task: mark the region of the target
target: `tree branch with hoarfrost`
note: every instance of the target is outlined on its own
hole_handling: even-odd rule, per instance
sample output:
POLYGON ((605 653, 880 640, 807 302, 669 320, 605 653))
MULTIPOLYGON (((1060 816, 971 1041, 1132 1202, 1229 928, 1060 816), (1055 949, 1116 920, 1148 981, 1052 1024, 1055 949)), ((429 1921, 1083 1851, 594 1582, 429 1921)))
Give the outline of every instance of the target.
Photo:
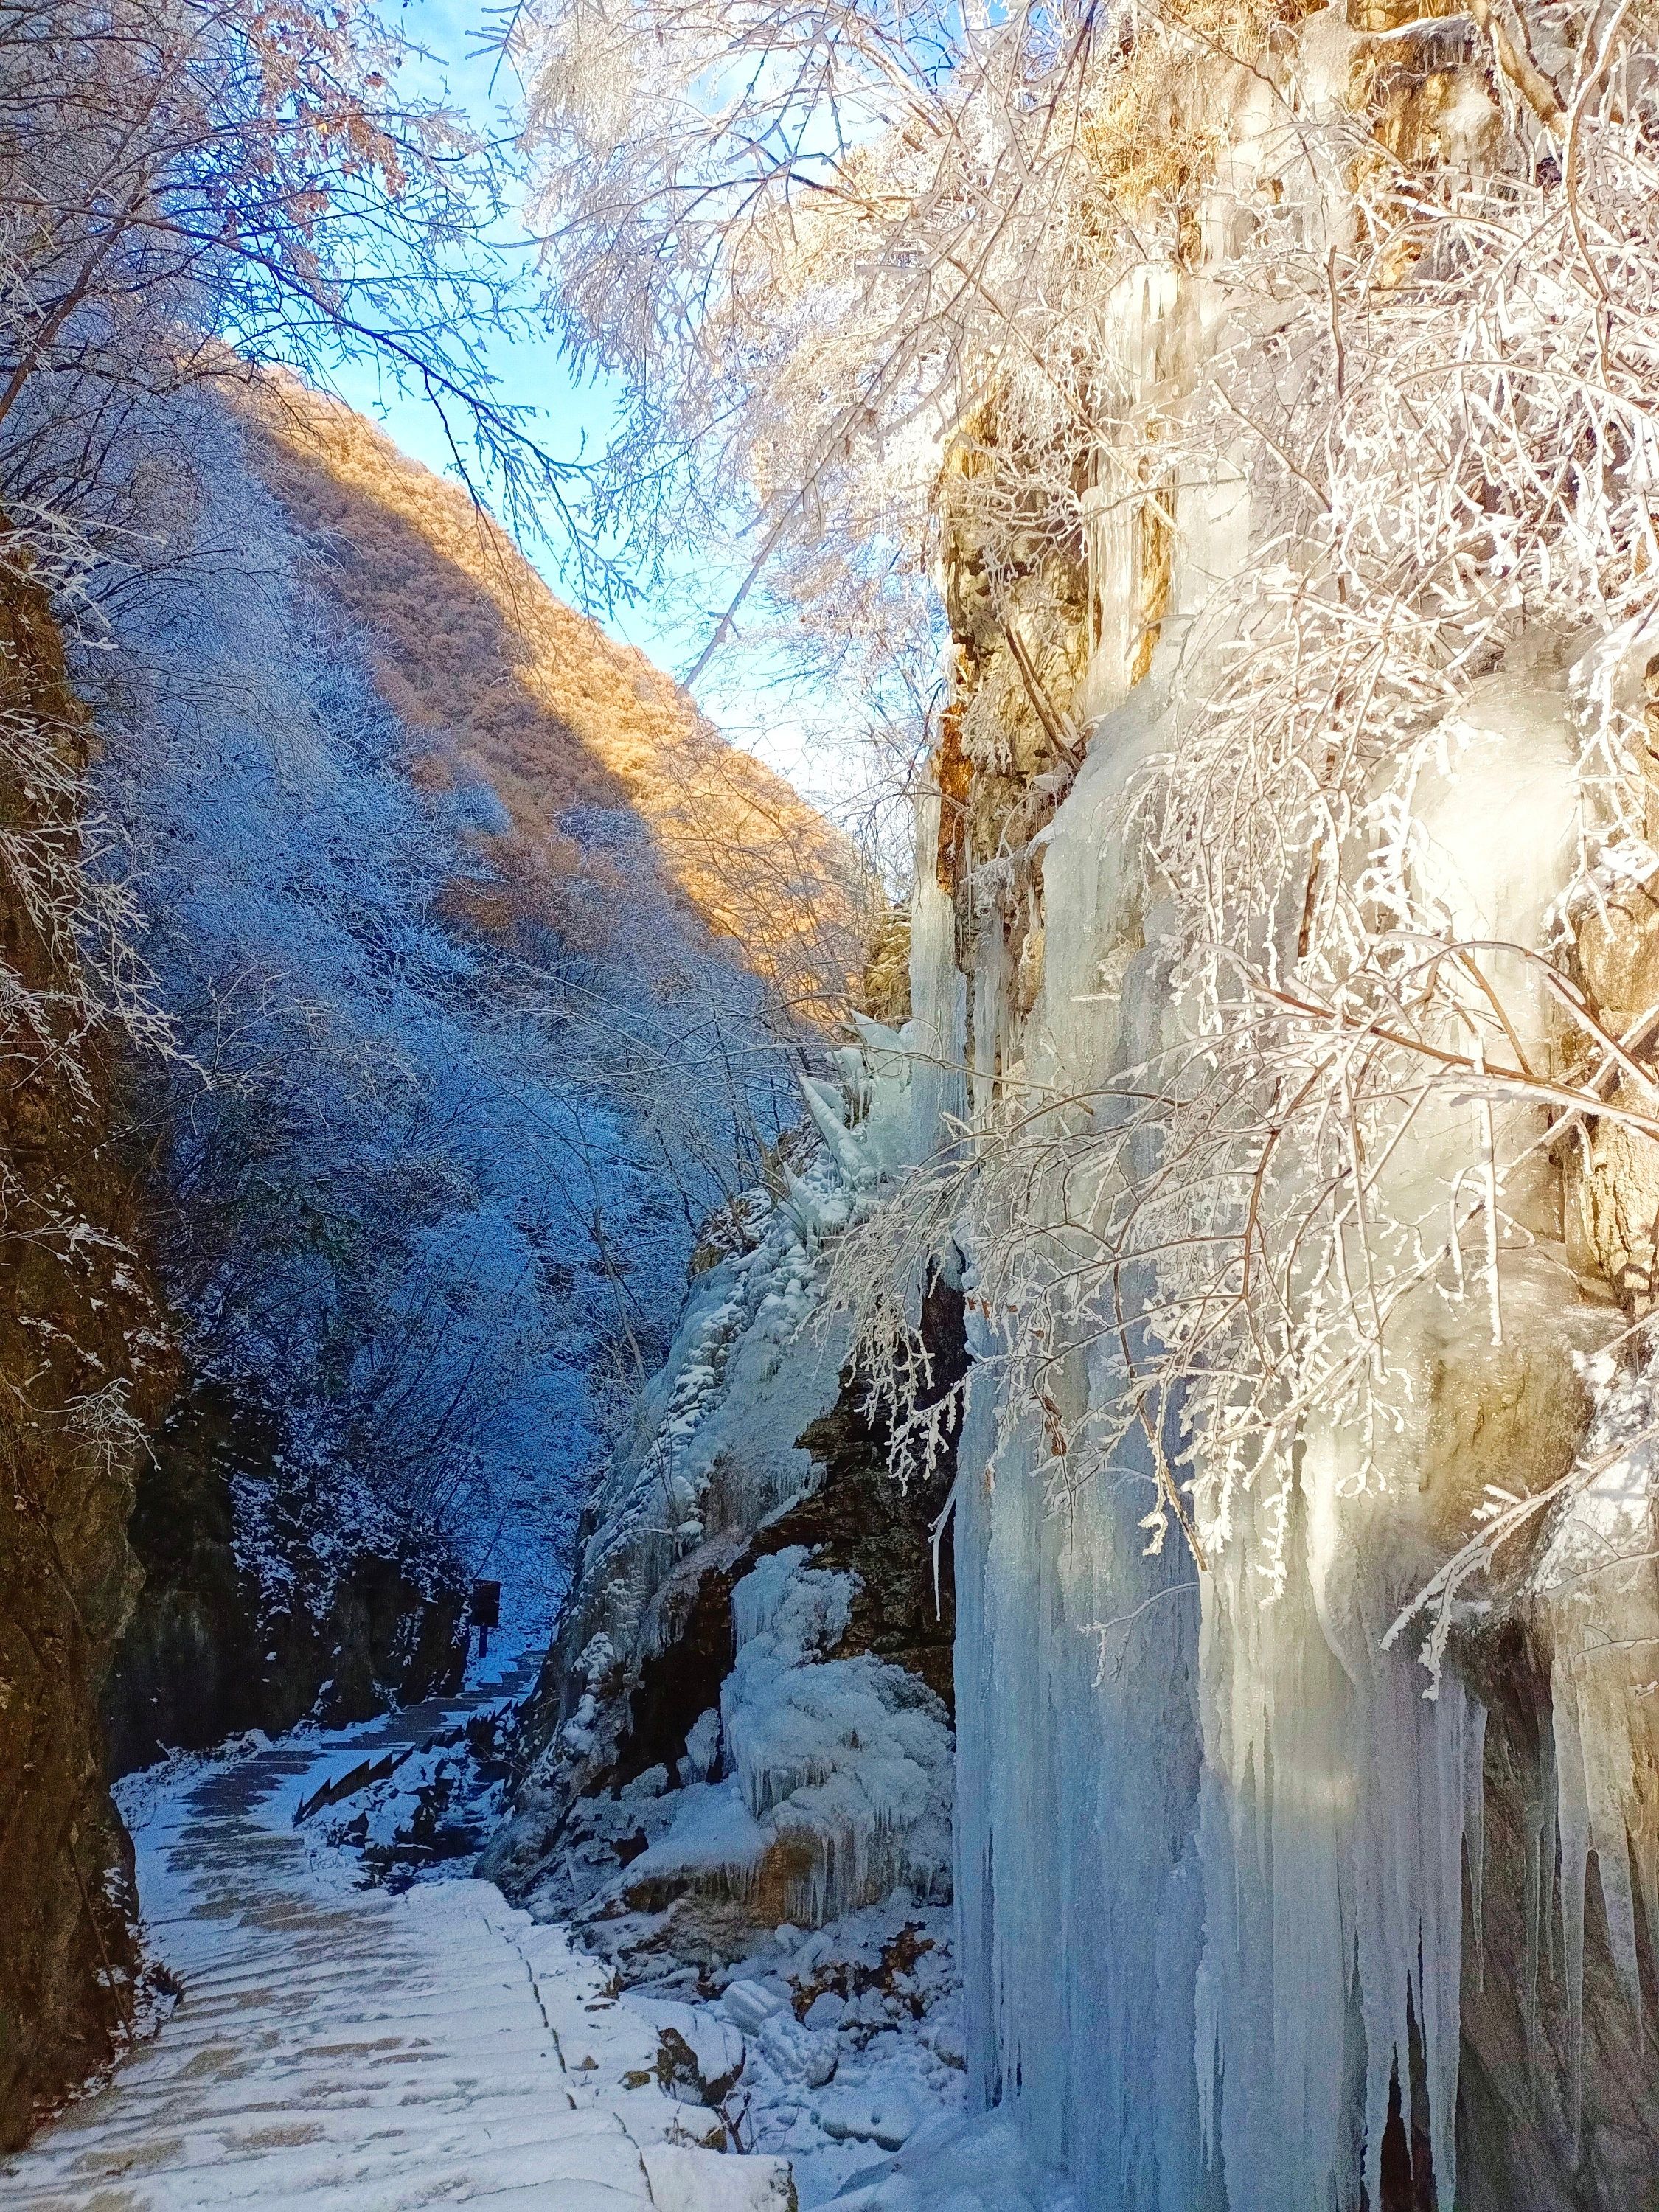
POLYGON ((744 624, 784 619, 809 666, 860 671, 883 720, 908 720, 921 740, 932 687, 918 667, 939 628, 925 574, 936 541, 931 496, 943 454, 969 410, 998 388, 1008 363, 1038 373, 1076 356, 1100 303, 1065 282, 1075 246, 1073 189, 1087 106, 1085 86, 1107 21, 1095 9, 1015 9, 999 21, 926 7, 838 4, 805 18, 769 3, 740 7, 552 1, 517 12, 513 46, 532 86, 526 137, 547 249, 550 307, 577 361, 617 378, 626 395, 622 430, 609 459, 610 512, 647 560, 723 535, 735 545, 743 581, 711 633, 703 664, 744 624))
MULTIPOLYGON (((1232 2204, 1379 2203, 1390 2095, 1426 2114, 1435 2189, 1453 2202, 1465 1844, 1477 1911, 1488 1687, 1511 1640, 1548 1679, 1566 1954, 1562 2174, 1577 2173, 1587 1858, 1599 1858, 1614 1969, 1639 2002, 1629 1867, 1659 1915, 1646 1641, 1659 1629, 1646 1330, 1659 1297, 1659 29, 1650 6, 1539 0, 1429 15, 1405 4, 818 12, 553 0, 520 21, 539 77, 532 138, 567 335, 632 395, 617 465, 652 473, 647 534, 669 546, 724 522, 751 548, 750 592, 790 599, 809 635, 891 649, 866 586, 900 562, 921 604, 935 586, 956 645, 952 696, 929 728, 904 1030, 863 1036, 871 1083, 818 1121, 836 1158, 879 1152, 891 1091, 908 1085, 909 1161, 838 1243, 836 1271, 872 1386, 901 1407, 917 1388, 916 1301, 933 1267, 959 1270, 973 1345, 957 1495, 963 1709, 964 1929, 982 1929, 981 2091, 1014 2098, 1068 2158, 1094 2112, 1158 2118, 1074 2153, 1089 2202, 1200 2202, 1219 2141, 1232 2204), (1188 1984, 1196 2073, 1133 2056, 1185 1932, 1152 1899, 1201 1895, 1205 1927, 1188 1984), (1164 1673, 1079 1684, 1064 1632, 1133 1618, 1164 1673), (1110 1910, 1113 1967, 1032 1962, 1081 1894, 1110 1910), (1103 2021, 1089 2059, 1054 2051, 1055 2021, 1103 2021), (1177 1532, 1199 1563, 1196 1598, 1178 1594, 1177 1532), (1196 1812, 1174 1772, 1191 1725, 1196 1812), (1109 1825, 1120 1793, 1157 1834, 1109 1825)), ((1549 1909, 1555 1826, 1535 1834, 1544 1904, 1549 1909)))
MULTIPOLYGON (((993 20, 848 5, 804 24, 776 9, 583 3, 525 11, 515 35, 538 70, 530 133, 569 342, 625 381, 633 402, 615 468, 655 488, 646 527, 670 543, 714 513, 743 519, 755 565, 820 635, 869 622, 864 568, 900 547, 915 581, 971 544, 971 578, 1012 641, 1026 707, 1052 764, 1048 810, 1075 773, 1051 584, 1116 535, 1137 547, 1143 603, 1087 610, 1093 649, 1122 625, 1125 683, 1155 672, 1169 735, 1123 799, 1110 831, 1143 853, 1143 901, 1164 909, 1176 1033, 1108 1093, 1052 1101, 1002 1079, 959 1195, 977 1212, 997 1308, 1029 1317, 1028 1383, 1087 1340, 1115 1342, 1126 1386, 1110 1419, 1065 1437, 1065 1480, 1111 1457, 1113 1425, 1205 1447, 1208 1490, 1182 1512, 1224 1542, 1235 1504, 1316 1403, 1371 1425, 1389 1318, 1415 1298, 1468 1308, 1501 1342, 1503 1256, 1534 1238, 1535 1186, 1561 1151, 1612 1122, 1652 1141, 1644 1009, 1628 1043, 1601 1020, 1574 973, 1572 918, 1558 901, 1544 936, 1505 942, 1437 872, 1435 810, 1455 809, 1460 763, 1492 745, 1482 701, 1514 670, 1571 725, 1580 892, 1647 851, 1641 706, 1597 641, 1644 635, 1655 557, 1656 369, 1642 301, 1659 268, 1650 46, 1640 17, 1553 8, 1516 19, 1395 20, 1346 34, 1321 94, 1291 76, 1288 27, 1272 11, 1009 12, 993 20), (1167 578, 1182 493, 1250 503, 1249 564, 1172 605, 1167 578), (1458 97, 1431 116, 1413 89, 1436 70, 1458 97)), ((1029 808, 955 829, 967 927, 1006 915, 1010 855, 1042 825, 1029 808)), ((963 742, 1006 749, 975 717, 1009 710, 983 690, 969 699, 963 742)))
MULTIPOLYGON (((580 471, 544 451, 520 411, 500 402, 484 359, 484 344, 515 313, 513 282, 488 236, 501 188, 488 152, 440 106, 397 92, 404 43, 371 9, 190 0, 88 8, 72 0, 7 0, 0 8, 0 582, 16 593, 40 584, 77 656, 74 673, 82 694, 143 684, 109 649, 123 604, 161 575, 239 554, 196 542, 199 467, 216 446, 211 398, 280 363, 324 384, 349 360, 374 358, 390 380, 439 407, 462 473, 495 488, 517 520, 560 514, 592 555, 574 510, 580 471)), ((89 814, 84 770, 89 726, 76 712, 56 725, 14 713, 0 732, 0 776, 15 795, 0 860, 16 914, 51 946, 59 985, 49 1005, 9 967, 3 979, 7 1029, 21 1046, 49 1032, 72 1064, 99 1024, 112 1018, 149 1048, 170 1045, 138 948, 141 921, 117 839, 89 814)))
POLYGON ((520 410, 501 402, 483 356, 487 337, 519 314, 513 277, 489 230, 502 204, 502 183, 489 152, 441 104, 399 94, 405 42, 360 0, 334 9, 204 0, 88 9, 72 0, 10 0, 0 11, 0 483, 13 543, 59 515, 101 530, 129 564, 166 539, 133 477, 140 447, 160 438, 154 403, 204 383, 225 385, 278 363, 325 385, 347 360, 373 358, 391 381, 436 406, 466 480, 494 483, 520 524, 534 521, 538 501, 571 526, 578 470, 546 453, 520 410))

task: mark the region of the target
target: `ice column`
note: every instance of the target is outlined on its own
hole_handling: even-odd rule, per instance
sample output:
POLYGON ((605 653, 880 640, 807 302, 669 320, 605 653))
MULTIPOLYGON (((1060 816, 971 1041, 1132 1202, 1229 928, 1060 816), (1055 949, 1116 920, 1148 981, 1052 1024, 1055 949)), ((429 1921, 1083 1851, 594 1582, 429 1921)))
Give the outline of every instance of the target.
POLYGON ((917 802, 916 875, 911 909, 910 975, 912 1012, 905 1039, 912 1057, 910 1088, 913 1116, 912 1160, 926 1161, 951 1140, 951 1125, 965 1122, 967 1109, 967 983, 956 962, 955 900, 939 876, 942 801, 937 787, 925 787, 917 802))

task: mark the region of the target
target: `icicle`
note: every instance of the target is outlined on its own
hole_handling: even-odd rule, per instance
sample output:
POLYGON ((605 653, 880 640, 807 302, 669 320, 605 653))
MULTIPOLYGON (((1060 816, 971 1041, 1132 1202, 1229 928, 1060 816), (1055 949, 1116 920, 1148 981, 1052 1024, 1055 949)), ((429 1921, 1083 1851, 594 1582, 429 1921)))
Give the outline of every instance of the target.
POLYGON ((1659 1840, 1650 1837, 1632 1838, 1632 1850, 1637 1865, 1638 1884, 1650 1945, 1656 1953, 1659 1953, 1659 1840))
POLYGON ((1486 1706, 1471 1699, 1466 1724, 1463 1834, 1468 1875, 1470 1905, 1470 1928, 1474 1959, 1474 1980, 1477 1991, 1485 1988, 1483 1899, 1485 1863, 1485 1747, 1487 1717, 1486 1706))
POLYGON ((839 1088, 819 1079, 803 1074, 799 1079, 804 1097, 814 1122, 841 1171, 849 1182, 863 1181, 863 1163, 856 1138, 848 1130, 843 1098, 839 1088))
MULTIPOLYGON (((1645 1894, 1651 1894, 1647 1832, 1637 1783, 1637 1731, 1647 1727, 1649 1657, 1659 1636, 1659 1601, 1651 1567, 1656 1480, 1652 1441, 1659 1379, 1650 1366, 1632 1377, 1604 1356, 1586 1364, 1601 1401, 1580 1457, 1585 1478, 1573 1490, 1534 1575, 1537 1595, 1554 1644, 1551 1680, 1553 1808, 1560 1835, 1560 1907, 1568 2021, 1571 2131, 1576 2147, 1582 2125, 1584 2052, 1583 1984, 1589 1859, 1595 1857, 1612 1963, 1626 2002, 1639 2024, 1643 2008, 1632 1859, 1645 1894)), ((1652 1755, 1644 1736, 1642 1763, 1652 1755)))
POLYGON ((1007 985, 1007 947, 1001 908, 991 901, 979 918, 977 955, 973 988, 973 1113, 976 1127, 988 1126, 995 1104, 1003 1009, 1007 985))
POLYGON ((910 976, 912 1013, 904 1035, 911 1061, 912 1131, 908 1155, 913 1161, 926 1161, 950 1139, 950 1123, 965 1121, 967 1107, 967 985, 955 962, 955 903, 938 878, 942 803, 939 790, 927 787, 920 794, 916 808, 916 876, 911 900, 910 976))
POLYGON ((1568 2108, 1572 2164, 1577 2161, 1582 2123, 1583 1947, 1589 1827, 1577 1700, 1570 1682, 1553 1683, 1552 1698, 1559 1796, 1560 1905, 1568 2018, 1569 2073, 1568 2108))
POLYGON ((1535 2111, 1545 2053, 1540 2032, 1540 1975, 1547 1971, 1553 1976, 1558 1972, 1555 1908, 1559 1800, 1553 1731, 1546 1729, 1540 1738, 1534 1797, 1531 1802, 1527 1843, 1526 1954, 1524 1966, 1523 2014, 1528 2058, 1529 2100, 1535 2111))

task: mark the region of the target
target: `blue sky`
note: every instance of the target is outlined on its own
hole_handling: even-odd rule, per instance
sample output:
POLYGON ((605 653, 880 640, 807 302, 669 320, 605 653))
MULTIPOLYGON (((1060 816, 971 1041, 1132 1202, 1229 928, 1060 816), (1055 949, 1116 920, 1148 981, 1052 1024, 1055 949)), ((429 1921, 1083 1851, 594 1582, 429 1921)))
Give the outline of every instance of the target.
MULTIPOLYGON (((789 778, 805 795, 831 810, 852 800, 866 770, 853 748, 841 749, 823 741, 826 702, 833 725, 835 702, 815 702, 811 734, 787 702, 776 665, 758 651, 745 657, 741 641, 726 650, 699 691, 701 704, 732 739, 755 752, 789 778)), ((423 51, 407 63, 402 83, 409 91, 447 99, 491 139, 510 138, 519 86, 510 66, 486 47, 499 11, 485 0, 404 0, 396 16, 409 40, 423 51)), ((549 336, 505 331, 488 356, 501 401, 536 409, 535 434, 550 452, 573 459, 603 447, 611 434, 616 397, 603 380, 578 384, 549 336)), ((686 573, 697 578, 702 618, 689 617, 684 601, 670 607, 646 600, 603 617, 605 628, 678 677, 694 664, 744 574, 744 564, 705 552, 686 573)), ((418 397, 398 391, 368 361, 343 369, 334 380, 341 397, 380 422, 404 451, 441 473, 450 473, 450 452, 437 413, 418 397)), ((561 568, 557 548, 528 546, 526 550, 562 597, 576 598, 561 568)), ((532 259, 533 251, 515 222, 501 232, 503 244, 532 259)), ((848 725, 860 719, 848 703, 848 725)))
MULTIPOLYGON (((443 98, 463 112, 480 132, 496 138, 510 137, 516 78, 495 54, 483 51, 494 11, 478 0, 405 0, 398 15, 406 34, 426 52, 407 63, 402 79, 404 89, 443 98)), ((605 385, 574 381, 552 337, 517 331, 502 334, 488 356, 501 400, 537 410, 536 434, 548 449, 562 457, 604 447, 611 429, 614 400, 605 385)), ((382 423, 403 450, 441 473, 450 473, 449 447, 436 412, 419 397, 397 390, 370 360, 349 365, 336 379, 342 397, 382 423)), ((614 634, 649 651, 666 666, 694 657, 699 645, 662 620, 650 606, 642 605, 622 611, 606 623, 614 634)), ((527 548, 554 587, 568 591, 556 547, 527 548)), ((522 251, 527 268, 533 265, 533 249, 522 243, 518 224, 508 222, 500 233, 509 250, 522 251)))

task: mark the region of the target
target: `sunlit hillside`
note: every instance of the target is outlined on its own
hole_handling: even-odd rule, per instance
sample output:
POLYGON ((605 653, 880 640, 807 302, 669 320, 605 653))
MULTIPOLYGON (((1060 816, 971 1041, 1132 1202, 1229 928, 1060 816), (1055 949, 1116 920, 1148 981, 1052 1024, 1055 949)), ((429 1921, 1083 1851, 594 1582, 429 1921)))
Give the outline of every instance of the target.
POLYGON ((865 886, 854 854, 838 833, 763 764, 725 743, 665 675, 558 599, 500 529, 477 512, 463 490, 403 456, 375 427, 343 406, 285 382, 262 393, 252 441, 257 464, 296 524, 317 543, 330 596, 371 641, 378 682, 400 719, 431 740, 412 767, 417 781, 438 787, 483 779, 497 793, 510 820, 484 831, 495 883, 468 895, 483 921, 541 920, 576 942, 592 927, 591 884, 607 866, 581 833, 577 810, 628 808, 645 824, 670 883, 713 934, 740 943, 744 962, 799 1017, 833 1022, 857 965, 865 886))

